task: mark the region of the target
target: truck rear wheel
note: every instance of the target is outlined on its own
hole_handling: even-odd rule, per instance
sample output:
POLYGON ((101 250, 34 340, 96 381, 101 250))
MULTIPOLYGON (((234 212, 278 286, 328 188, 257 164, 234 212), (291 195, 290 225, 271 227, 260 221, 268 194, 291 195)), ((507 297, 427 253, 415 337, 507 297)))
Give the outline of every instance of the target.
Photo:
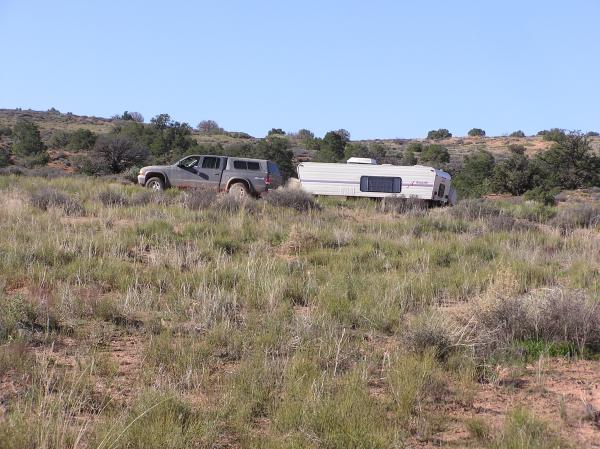
POLYGON ((244 183, 238 182, 236 182, 231 185, 228 191, 229 194, 238 198, 246 198, 250 196, 249 191, 247 187, 244 183))
POLYGON ((166 188, 162 179, 157 177, 154 177, 149 179, 146 183, 146 187, 152 190, 158 191, 162 191, 166 188))

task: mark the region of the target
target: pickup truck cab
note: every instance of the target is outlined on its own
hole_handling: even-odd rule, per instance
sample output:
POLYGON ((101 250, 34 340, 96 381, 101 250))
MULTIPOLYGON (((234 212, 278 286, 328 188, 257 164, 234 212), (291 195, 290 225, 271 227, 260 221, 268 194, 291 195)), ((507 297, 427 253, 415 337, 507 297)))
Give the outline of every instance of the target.
POLYGON ((237 196, 262 196, 270 190, 276 188, 282 184, 283 180, 277 164, 267 160, 211 155, 189 155, 171 165, 142 167, 138 175, 138 184, 154 190, 163 190, 170 187, 189 188, 213 188, 218 191, 225 191, 237 196))

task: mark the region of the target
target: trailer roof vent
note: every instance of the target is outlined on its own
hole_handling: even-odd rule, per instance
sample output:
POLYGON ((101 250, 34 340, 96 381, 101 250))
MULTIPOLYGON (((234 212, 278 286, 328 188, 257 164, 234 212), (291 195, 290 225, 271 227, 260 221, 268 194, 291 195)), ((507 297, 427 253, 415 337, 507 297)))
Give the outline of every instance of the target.
POLYGON ((378 164, 376 160, 375 159, 367 158, 352 157, 347 160, 347 164, 359 164, 376 165, 378 164))

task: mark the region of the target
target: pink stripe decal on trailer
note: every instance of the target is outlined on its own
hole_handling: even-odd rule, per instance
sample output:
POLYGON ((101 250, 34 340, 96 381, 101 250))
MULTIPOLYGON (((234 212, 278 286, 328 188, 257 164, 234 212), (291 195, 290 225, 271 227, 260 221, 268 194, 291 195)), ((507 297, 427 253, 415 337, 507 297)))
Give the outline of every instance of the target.
MULTIPOLYGON (((299 179, 303 183, 310 183, 345 184, 353 184, 360 185, 360 181, 336 180, 307 180, 299 179)), ((414 181, 410 182, 402 183, 402 187, 432 187, 435 185, 432 183, 421 181, 414 181)))

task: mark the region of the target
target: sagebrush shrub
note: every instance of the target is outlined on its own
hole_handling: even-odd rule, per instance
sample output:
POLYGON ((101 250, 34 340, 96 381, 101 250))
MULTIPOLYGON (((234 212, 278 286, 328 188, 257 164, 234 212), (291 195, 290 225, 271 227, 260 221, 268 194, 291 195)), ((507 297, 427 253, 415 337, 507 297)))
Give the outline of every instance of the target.
POLYGON ((428 207, 425 201, 415 198, 404 198, 391 196, 382 199, 381 205, 384 212, 388 212, 401 214, 408 213, 412 213, 416 215, 424 214, 428 207))
POLYGON ((32 193, 30 197, 30 201, 33 206, 45 211, 52 207, 61 208, 66 215, 83 215, 85 211, 82 205, 76 200, 52 188, 43 188, 32 193))
POLYGON ((166 205, 171 204, 178 199, 164 193, 165 192, 160 192, 147 190, 143 190, 133 195, 130 200, 130 204, 134 206, 144 206, 150 204, 157 204, 166 205))
POLYGON ((258 211, 257 201, 245 198, 240 198, 229 195, 218 195, 216 200, 211 206, 212 209, 222 212, 226 212, 231 213, 236 212, 240 210, 245 210, 246 212, 253 213, 258 211))
POLYGON ((475 326, 474 335, 477 347, 484 357, 493 353, 497 350, 508 348, 516 343, 530 340, 552 343, 573 344, 582 354, 587 347, 597 351, 600 347, 600 304, 591 300, 581 292, 555 288, 541 290, 525 296, 507 296, 501 295, 481 301, 476 307, 473 315, 475 326))
POLYGON ((0 176, 10 176, 8 175, 20 176, 26 174, 26 170, 28 170, 23 167, 15 166, 10 165, 12 166, 4 167, 0 168, 0 176))
POLYGON ((600 225, 600 205, 585 203, 574 203, 559 208, 557 214, 549 223, 562 229, 569 229, 595 227, 600 225))
POLYGON ((129 199, 118 191, 112 189, 108 189, 98 194, 98 198, 101 203, 105 206, 128 206, 130 203, 129 199))
POLYGON ((196 188, 186 192, 181 196, 182 206, 191 210, 201 210, 206 209, 215 205, 217 201, 218 193, 215 188, 196 188))
POLYGON ((315 201, 313 195, 300 189, 286 188, 281 188, 270 192, 266 197, 266 202, 275 206, 291 208, 302 212, 312 210, 320 210, 320 206, 315 201))
POLYGON ((600 348, 600 304, 596 301, 590 301, 583 293, 576 291, 566 291, 558 289, 544 290, 542 297, 538 300, 536 313, 537 317, 536 330, 540 338, 544 340, 576 344, 582 354, 585 347, 589 346, 596 350, 600 348))
POLYGON ((452 330, 453 327, 449 319, 440 313, 427 312, 423 312, 412 320, 404 332, 404 338, 407 345, 413 352, 422 353, 433 350, 436 356, 441 359, 445 359, 449 355, 456 344, 456 338, 452 330))
POLYGON ((511 231, 515 229, 516 222, 514 218, 504 215, 500 215, 489 217, 486 221, 486 226, 488 230, 494 232, 511 231))
POLYGON ((478 219, 484 217, 490 217, 502 215, 502 210, 496 205, 489 201, 481 199, 466 199, 459 202, 456 206, 451 209, 451 213, 454 217, 469 220, 478 219))
POLYGON ((31 176, 40 177, 48 179, 54 179, 68 176, 69 173, 59 168, 52 167, 46 166, 38 167, 30 169, 26 172, 27 176, 31 176))

